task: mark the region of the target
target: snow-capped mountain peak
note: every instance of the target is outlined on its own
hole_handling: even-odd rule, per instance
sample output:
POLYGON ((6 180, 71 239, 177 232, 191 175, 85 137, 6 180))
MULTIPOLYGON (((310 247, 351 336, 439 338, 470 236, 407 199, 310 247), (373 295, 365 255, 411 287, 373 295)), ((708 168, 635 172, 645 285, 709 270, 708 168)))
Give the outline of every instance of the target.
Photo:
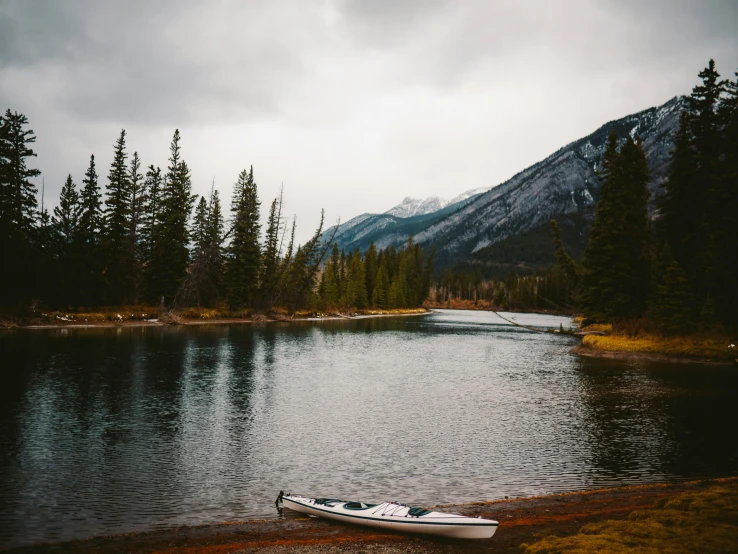
POLYGON ((402 202, 396 206, 385 212, 385 214, 403 218, 407 218, 419 215, 424 215, 441 209, 447 205, 448 201, 437 196, 431 196, 425 199, 420 199, 409 197, 404 198, 402 202))

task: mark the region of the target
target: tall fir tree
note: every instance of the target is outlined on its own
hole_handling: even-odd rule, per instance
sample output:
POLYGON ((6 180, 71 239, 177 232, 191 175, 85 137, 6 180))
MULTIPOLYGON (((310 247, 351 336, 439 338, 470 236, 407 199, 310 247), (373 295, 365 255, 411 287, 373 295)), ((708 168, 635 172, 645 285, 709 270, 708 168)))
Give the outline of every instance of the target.
POLYGON ((149 282, 150 292, 154 299, 163 297, 165 304, 174 304, 179 289, 185 280, 189 259, 189 243, 188 222, 196 197, 191 194, 192 186, 190 172, 186 162, 182 159, 180 141, 181 137, 178 128, 174 133, 170 149, 169 167, 160 192, 160 207, 157 214, 157 234, 155 242, 149 282))
POLYGON ((52 219, 53 223, 57 228, 62 250, 68 250, 76 242, 82 210, 79 194, 76 189, 76 186, 70 174, 67 178, 61 190, 59 204, 53 211, 54 215, 52 219))
POLYGON ((0 265, 3 269, 0 273, 0 305, 20 307, 30 295, 36 295, 38 280, 44 278, 41 271, 41 259, 47 254, 42 247, 44 243, 37 232, 36 223, 38 217, 37 190, 31 180, 41 174, 38 169, 28 167, 27 159, 37 156, 31 146, 36 140, 33 130, 27 129, 28 121, 27 116, 9 109, 0 118, 0 265))
POLYGON ((280 197, 274 199, 271 205, 267 225, 262 260, 260 282, 260 291, 259 295, 263 306, 268 309, 271 309, 274 299, 274 294, 277 289, 280 276, 279 267, 280 269, 281 242, 283 235, 283 225, 281 212, 282 206, 282 195, 280 192, 280 197))
POLYGON ((258 199, 257 188, 251 167, 250 171, 242 170, 234 187, 231 209, 233 216, 233 228, 231 242, 227 251, 226 266, 226 277, 228 292, 228 302, 232 308, 253 307, 257 299, 258 281, 261 263, 261 248, 259 243, 260 227, 259 219, 260 215, 259 211, 260 203, 258 199))
POLYGON ((82 210, 79 194, 73 181, 69 174, 60 193, 59 205, 53 211, 52 225, 54 229, 54 235, 58 244, 56 254, 59 270, 56 277, 57 290, 55 295, 57 300, 64 305, 79 305, 83 291, 80 287, 81 249, 79 233, 79 226, 82 210))
POLYGON ((131 301, 134 288, 135 258, 130 243, 131 203, 131 185, 126 161, 128 156, 126 149, 126 131, 122 129, 114 147, 114 157, 109 171, 105 205, 105 233, 104 244, 106 265, 104 272, 107 288, 107 302, 116 305, 124 304, 131 301))
POLYGON ((160 226, 160 215, 162 179, 161 168, 150 165, 147 169, 144 185, 143 202, 143 209, 141 225, 141 249, 144 289, 144 296, 151 301, 154 297, 150 283, 153 277, 153 262, 155 248, 158 243, 158 233, 160 226))
POLYGON ((132 283, 131 300, 134 304, 140 300, 143 287, 143 279, 142 270, 143 256, 142 252, 143 248, 141 230, 144 218, 145 186, 144 176, 140 173, 141 161, 138 152, 134 152, 131 158, 128 177, 130 188, 130 217, 128 247, 129 251, 128 257, 131 261, 131 279, 132 283))
POLYGON ((585 315, 596 320, 609 321, 615 319, 639 317, 644 313, 649 286, 649 223, 647 210, 648 196, 648 165, 641 145, 628 138, 619 151, 617 137, 613 131, 608 138, 601 175, 603 182, 588 245, 585 252, 582 302, 585 315))
POLYGON ((102 209, 102 201, 96 168, 94 155, 91 155, 89 164, 82 182, 83 186, 80 193, 80 204, 81 210, 78 227, 79 259, 77 271, 81 293, 80 300, 89 305, 97 305, 102 301, 103 289, 102 271, 105 263, 101 260, 100 252, 104 230, 104 217, 102 209))

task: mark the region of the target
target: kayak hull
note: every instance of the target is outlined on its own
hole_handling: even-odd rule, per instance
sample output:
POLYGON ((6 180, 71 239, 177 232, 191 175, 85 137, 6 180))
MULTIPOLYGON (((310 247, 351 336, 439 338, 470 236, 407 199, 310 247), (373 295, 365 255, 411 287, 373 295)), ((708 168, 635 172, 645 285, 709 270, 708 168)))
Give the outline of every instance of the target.
POLYGON ((346 501, 334 500, 327 502, 316 499, 286 494, 282 499, 285 508, 310 515, 348 523, 399 532, 439 536, 461 539, 482 539, 491 538, 497 530, 498 521, 488 520, 441 512, 432 512, 416 517, 409 515, 409 507, 394 503, 385 503, 361 509, 346 509, 346 501))

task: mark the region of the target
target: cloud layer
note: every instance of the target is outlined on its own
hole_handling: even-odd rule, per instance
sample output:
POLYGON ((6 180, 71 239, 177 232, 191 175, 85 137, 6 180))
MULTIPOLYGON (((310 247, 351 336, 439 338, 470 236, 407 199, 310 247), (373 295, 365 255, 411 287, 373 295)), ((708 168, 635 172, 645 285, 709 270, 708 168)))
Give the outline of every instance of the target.
POLYGON ((48 200, 53 204, 68 172, 79 182, 91 152, 99 159, 100 173, 105 175, 119 128, 128 130, 130 151, 138 150, 146 164, 165 165, 171 133, 178 127, 182 131, 185 158, 193 169, 196 192, 205 193, 213 179, 226 198, 240 169, 253 164, 265 206, 284 182, 288 209, 298 215, 301 240, 310 235, 324 206, 329 220, 346 219, 365 211, 384 211, 408 195, 451 197, 467 189, 494 185, 607 121, 689 92, 700 69, 713 57, 724 75, 732 75, 738 65, 738 4, 732 1, 590 2, 500 2, 313 0, 264 2, 169 0, 116 3, 96 0, 6 0, 0 8, 0 107, 26 112, 37 135, 38 167, 43 170, 48 200))

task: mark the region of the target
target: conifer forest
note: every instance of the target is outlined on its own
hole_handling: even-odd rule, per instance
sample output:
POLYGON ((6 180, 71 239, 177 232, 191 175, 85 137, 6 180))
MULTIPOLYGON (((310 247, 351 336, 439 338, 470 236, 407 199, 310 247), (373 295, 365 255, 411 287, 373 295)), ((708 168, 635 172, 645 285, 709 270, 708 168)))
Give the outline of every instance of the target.
POLYGON ((312 238, 302 245, 295 245, 295 221, 288 225, 281 194, 271 202, 264 230, 260 218, 260 202, 253 167, 242 171, 235 181, 229 208, 224 208, 214 186, 207 197, 192 194, 191 172, 185 160, 178 129, 171 140, 169 164, 165 169, 151 165, 144 167, 138 152, 128 153, 125 130, 115 139, 113 160, 103 187, 93 154, 80 187, 68 175, 52 213, 38 203, 38 191, 32 180, 41 174, 33 165, 35 136, 25 115, 8 109, 0 121, 0 235, 3 272, 0 278, 0 306, 9 311, 21 312, 42 303, 47 307, 72 310, 100 306, 159 305, 169 307, 199 306, 268 311, 277 306, 285 309, 396 308, 419 306, 426 296, 432 272, 431 261, 411 239, 405 248, 377 250, 373 246, 364 253, 340 251, 323 237, 323 219, 312 238))

